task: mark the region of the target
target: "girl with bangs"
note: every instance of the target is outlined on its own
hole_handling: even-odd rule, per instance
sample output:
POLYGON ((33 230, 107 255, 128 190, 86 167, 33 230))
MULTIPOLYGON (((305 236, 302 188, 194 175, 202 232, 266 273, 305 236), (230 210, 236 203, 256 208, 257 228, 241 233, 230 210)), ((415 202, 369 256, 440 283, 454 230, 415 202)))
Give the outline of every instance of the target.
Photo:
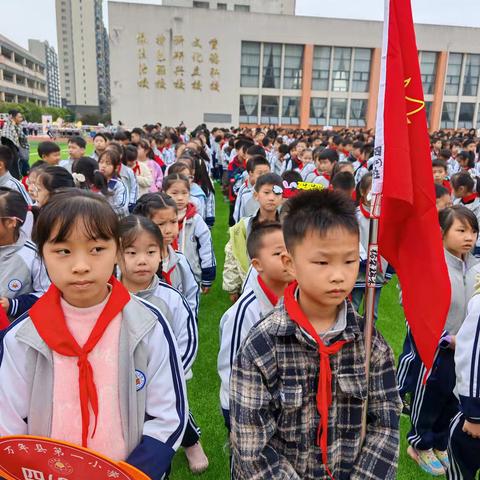
POLYGON ((105 198, 85 190, 71 189, 54 195, 40 212, 36 225, 35 236, 39 254, 44 262, 52 284, 45 294, 3 334, 0 348, 0 436, 26 434, 52 438, 90 448, 116 461, 124 461, 142 470, 153 480, 160 480, 169 471, 171 461, 183 438, 188 416, 185 379, 176 341, 167 321, 156 307, 132 295, 113 275, 119 249, 119 219, 105 198))

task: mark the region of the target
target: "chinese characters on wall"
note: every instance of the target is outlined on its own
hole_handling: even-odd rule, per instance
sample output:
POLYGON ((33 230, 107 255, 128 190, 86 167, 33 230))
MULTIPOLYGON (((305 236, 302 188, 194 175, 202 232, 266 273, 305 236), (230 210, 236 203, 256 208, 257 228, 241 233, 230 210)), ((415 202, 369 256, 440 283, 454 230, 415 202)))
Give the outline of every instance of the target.
POLYGON ((164 34, 159 34, 149 37, 144 31, 136 34, 136 45, 138 68, 137 86, 141 89, 147 89, 154 88, 158 90, 166 90, 169 86, 176 90, 185 91, 189 89, 199 92, 205 91, 220 92, 220 57, 218 49, 218 41, 215 37, 203 42, 198 36, 189 41, 182 35, 174 34, 169 41, 164 34), (187 62, 188 58, 192 62, 187 62))

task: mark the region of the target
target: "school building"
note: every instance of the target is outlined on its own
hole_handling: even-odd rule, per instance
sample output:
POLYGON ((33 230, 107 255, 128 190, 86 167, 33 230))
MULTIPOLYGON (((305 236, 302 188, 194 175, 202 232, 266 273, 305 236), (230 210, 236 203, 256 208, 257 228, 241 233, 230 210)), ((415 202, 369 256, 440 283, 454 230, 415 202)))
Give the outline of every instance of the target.
MULTIPOLYGON (((282 13, 271 14, 272 3, 285 4, 281 0, 245 1, 223 3, 170 0, 168 5, 155 5, 109 2, 112 121, 120 121, 130 127, 158 121, 165 125, 178 125, 182 120, 189 128, 205 122, 210 126, 253 125, 282 125, 294 128, 315 128, 326 126, 374 127, 379 83, 383 22, 295 16, 292 8, 273 10, 282 13), (250 9, 249 3, 262 5, 271 10, 250 9)), ((480 128, 480 29, 418 24, 416 31, 429 128, 433 131, 442 128, 480 128)))

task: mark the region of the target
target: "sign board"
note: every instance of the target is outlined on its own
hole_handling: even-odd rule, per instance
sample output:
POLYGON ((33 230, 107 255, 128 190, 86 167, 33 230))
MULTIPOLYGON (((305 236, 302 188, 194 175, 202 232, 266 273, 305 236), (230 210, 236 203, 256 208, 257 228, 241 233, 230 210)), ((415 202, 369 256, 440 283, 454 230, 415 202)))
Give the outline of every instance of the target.
POLYGON ((128 480, 149 480, 149 477, 134 467, 123 462, 118 463, 86 448, 63 442, 41 437, 29 436, 8 436, 0 438, 0 475, 7 480, 103 480, 107 479, 128 480))

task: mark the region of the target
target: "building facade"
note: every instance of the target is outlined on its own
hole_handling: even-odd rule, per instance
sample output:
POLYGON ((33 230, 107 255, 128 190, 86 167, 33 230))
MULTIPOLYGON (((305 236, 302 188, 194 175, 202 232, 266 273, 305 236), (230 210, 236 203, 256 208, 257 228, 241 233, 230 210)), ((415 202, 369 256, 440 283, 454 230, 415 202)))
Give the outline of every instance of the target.
POLYGON ((28 39, 29 51, 43 63, 45 64, 47 87, 47 102, 49 106, 56 107, 62 107, 60 89, 60 82, 58 64, 58 57, 54 48, 46 41, 41 41, 33 39, 28 39))
MULTIPOLYGON (((112 121, 120 120, 130 126, 159 121, 163 123, 177 124, 182 121, 193 126, 203 122, 216 126, 273 124, 304 128, 326 126, 374 127, 380 71, 383 22, 310 17, 222 10, 213 7, 208 8, 116 3, 112 0, 109 4, 109 24, 111 40, 112 121)), ((431 130, 442 128, 480 128, 480 29, 430 25, 416 25, 417 42, 429 125, 431 130)))
POLYGON ((63 103, 80 115, 106 113, 109 109, 110 100, 109 95, 109 69, 108 44, 105 40, 107 36, 103 20, 101 0, 56 0, 56 18, 59 55, 61 87, 63 98, 63 103))
POLYGON ((201 1, 193 0, 163 0, 161 5, 166 6, 193 8, 199 8, 226 11, 248 12, 257 13, 291 15, 295 15, 295 0, 225 0, 221 1, 213 0, 205 0, 201 1))
POLYGON ((29 52, 20 46, 0 34, 0 102, 12 102, 16 103, 31 102, 43 106, 47 105, 47 88, 45 64, 29 52))

